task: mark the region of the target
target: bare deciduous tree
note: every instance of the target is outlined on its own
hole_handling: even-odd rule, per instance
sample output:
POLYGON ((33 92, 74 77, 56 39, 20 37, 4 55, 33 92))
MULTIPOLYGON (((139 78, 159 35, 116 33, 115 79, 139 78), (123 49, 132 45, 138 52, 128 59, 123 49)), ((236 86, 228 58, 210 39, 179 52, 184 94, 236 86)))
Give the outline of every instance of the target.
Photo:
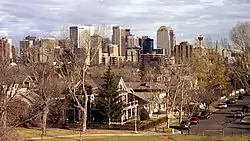
POLYGON ((33 79, 34 86, 30 87, 31 91, 35 92, 39 97, 39 100, 37 104, 39 103, 42 113, 42 139, 45 134, 46 134, 47 120, 48 115, 50 107, 54 104, 59 100, 63 98, 65 98, 66 97, 62 94, 66 87, 63 79, 57 73, 53 65, 47 64, 35 64, 30 67, 27 69, 31 72, 29 74, 33 79))
MULTIPOLYGON (((81 38, 82 36, 82 40, 80 40, 81 47, 83 50, 83 54, 79 55, 78 56, 76 52, 68 51, 64 53, 62 60, 58 63, 62 64, 60 68, 62 76, 63 76, 67 84, 71 98, 76 102, 76 106, 81 112, 83 116, 82 115, 81 126, 81 132, 86 130, 87 118, 87 111, 88 95, 85 84, 87 71, 88 71, 89 66, 102 46, 104 42, 103 40, 99 40, 99 37, 103 38, 104 37, 109 37, 110 33, 111 30, 109 25, 97 25, 95 32, 94 30, 94 35, 98 36, 98 40, 92 40, 90 31, 87 30, 86 32, 82 33, 81 38), (79 95, 78 90, 81 90, 80 94, 84 94, 83 95, 79 95)), ((68 37, 67 35, 63 35, 63 37, 68 37)))
POLYGON ((1 62, 0 67, 0 72, 1 70, 0 77, 0 124, 2 128, 6 128, 7 126, 7 114, 8 108, 12 106, 10 104, 14 99, 17 94, 19 86, 20 71, 19 67, 15 66, 12 66, 8 63, 1 62))
POLYGON ((230 34, 230 38, 233 44, 229 49, 234 53, 235 62, 229 67, 229 71, 233 74, 234 78, 240 82, 242 86, 249 90, 249 85, 248 81, 249 81, 250 70, 249 66, 250 62, 250 24, 247 20, 246 22, 241 22, 237 23, 237 25, 231 29, 230 34))
POLYGON ((0 62, 0 72, 1 70, 0 77, 0 140, 13 141, 11 140, 16 141, 22 140, 14 133, 14 130, 15 126, 20 124, 19 118, 18 117, 23 114, 23 109, 25 108, 21 101, 17 101, 19 100, 23 100, 20 96, 19 90, 20 88, 20 84, 22 81, 23 76, 23 72, 21 68, 20 67, 13 64, 8 63, 4 62, 0 62), (11 128, 9 127, 12 126, 11 128))

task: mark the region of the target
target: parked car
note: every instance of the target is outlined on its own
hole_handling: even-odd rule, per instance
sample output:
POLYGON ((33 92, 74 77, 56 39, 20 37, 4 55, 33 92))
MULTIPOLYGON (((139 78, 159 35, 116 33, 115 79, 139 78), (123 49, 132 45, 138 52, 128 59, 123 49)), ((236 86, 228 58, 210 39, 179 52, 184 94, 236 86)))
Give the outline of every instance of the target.
POLYGON ((202 111, 199 117, 201 119, 209 119, 211 114, 209 111, 202 111))
POLYGON ((244 96, 249 96, 250 94, 249 90, 248 92, 247 90, 243 95, 244 96))
POLYGON ((235 112, 233 116, 237 118, 241 118, 245 116, 244 115, 243 112, 239 111, 236 112, 236 114, 235 112))
POLYGON ((189 121, 191 125, 195 124, 199 124, 200 121, 199 118, 195 117, 192 117, 189 121))
POLYGON ((250 105, 245 105, 243 106, 242 107, 242 112, 245 113, 249 113, 250 111, 250 105))
POLYGON ((237 96, 235 99, 234 97, 235 102, 239 101, 238 100, 237 96))
POLYGON ((190 122, 188 121, 182 121, 180 124, 180 128, 183 129, 190 129, 190 122))
POLYGON ((227 108, 227 104, 225 103, 219 103, 218 106, 218 108, 222 109, 226 109, 227 108))
POLYGON ((228 105, 226 106, 231 106, 232 105, 236 103, 234 102, 236 102, 234 98, 232 98, 228 99, 225 103, 228 105))
POLYGON ((242 94, 241 93, 238 97, 238 100, 243 100, 244 99, 244 95, 242 94))
POLYGON ((250 120, 249 119, 245 119, 243 118, 240 122, 243 124, 248 124, 249 125, 250 124, 250 120))

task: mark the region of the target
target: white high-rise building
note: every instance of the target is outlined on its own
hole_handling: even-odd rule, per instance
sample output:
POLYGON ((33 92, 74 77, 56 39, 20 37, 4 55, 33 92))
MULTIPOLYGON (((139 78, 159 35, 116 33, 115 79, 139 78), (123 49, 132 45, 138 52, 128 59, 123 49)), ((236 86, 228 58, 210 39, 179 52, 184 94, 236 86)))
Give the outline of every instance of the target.
POLYGON ((163 26, 161 26, 157 31, 157 48, 161 48, 164 49, 164 54, 168 56, 171 56, 172 54, 173 49, 176 43, 175 36, 173 31, 171 27, 163 26))
POLYGON ((118 45, 118 50, 119 56, 125 56, 126 52, 125 39, 125 29, 123 27, 119 26, 113 26, 112 31, 113 29, 112 39, 112 43, 116 45, 118 45))
POLYGON ((86 26, 71 26, 70 29, 70 38, 72 42, 73 40, 74 51, 78 56, 79 57, 86 57, 87 60, 86 61, 89 66, 90 62, 90 55, 91 41, 91 37, 92 35, 93 37, 95 28, 94 27, 89 25, 84 25, 86 26))
POLYGON ((71 26, 70 29, 70 38, 73 42, 74 46, 74 48, 85 48, 90 46, 91 37, 94 33, 94 27, 92 26, 71 26))

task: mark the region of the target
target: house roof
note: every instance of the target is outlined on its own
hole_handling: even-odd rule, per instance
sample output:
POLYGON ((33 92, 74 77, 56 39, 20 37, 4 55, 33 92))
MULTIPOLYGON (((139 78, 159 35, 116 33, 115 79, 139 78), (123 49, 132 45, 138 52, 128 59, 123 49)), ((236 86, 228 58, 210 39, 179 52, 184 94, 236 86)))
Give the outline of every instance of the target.
POLYGON ((148 102, 153 103, 162 103, 164 99, 163 98, 159 98, 159 95, 162 93, 158 92, 135 92, 134 95, 137 96, 137 97, 142 99, 148 102))
POLYGON ((126 82, 128 88, 131 88, 135 91, 161 91, 163 88, 162 84, 154 82, 149 83, 151 84, 146 83, 145 82, 143 86, 143 83, 139 82, 126 82))
MULTIPOLYGON (((92 77, 88 76, 87 75, 86 80, 87 85, 89 85, 94 88, 101 88, 101 85, 104 84, 104 80, 100 77, 92 77)), ((115 82, 114 82, 117 87, 121 79, 121 76, 116 76, 115 78, 115 82)))

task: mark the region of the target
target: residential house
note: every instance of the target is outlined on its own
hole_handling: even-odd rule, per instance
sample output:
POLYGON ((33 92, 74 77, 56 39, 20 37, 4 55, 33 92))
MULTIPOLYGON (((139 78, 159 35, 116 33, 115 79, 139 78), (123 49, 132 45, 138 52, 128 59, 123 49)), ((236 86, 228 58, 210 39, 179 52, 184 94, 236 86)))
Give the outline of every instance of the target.
POLYGON ((148 112, 150 117, 153 117, 153 114, 160 114, 160 113, 164 114, 166 110, 167 105, 166 104, 166 98, 165 100, 166 94, 160 86, 156 83, 153 83, 153 81, 150 85, 146 83, 136 82, 128 82, 127 85, 132 88, 131 89, 133 92, 131 96, 132 97, 134 96, 137 101, 138 99, 139 107, 140 109, 145 108, 148 112))
MULTIPOLYGON (((122 125, 128 122, 133 121, 136 116, 137 118, 138 110, 138 101, 130 98, 129 95, 129 94, 133 93, 131 91, 126 85, 122 77, 116 77, 115 80, 118 90, 120 93, 121 98, 122 96, 122 101, 124 101, 125 105, 126 105, 123 110, 123 114, 119 122, 113 122, 110 124, 120 124, 122 125)), ((96 107, 97 103, 100 98, 99 94, 99 90, 104 82, 104 80, 102 78, 98 77, 87 77, 86 81, 86 85, 88 93, 89 98, 88 107, 88 121, 89 123, 93 123, 97 122, 98 110, 96 107)), ((77 108, 72 105, 71 105, 66 113, 68 113, 67 117, 70 123, 71 122, 77 122, 79 121, 78 112, 79 112, 77 108)))

